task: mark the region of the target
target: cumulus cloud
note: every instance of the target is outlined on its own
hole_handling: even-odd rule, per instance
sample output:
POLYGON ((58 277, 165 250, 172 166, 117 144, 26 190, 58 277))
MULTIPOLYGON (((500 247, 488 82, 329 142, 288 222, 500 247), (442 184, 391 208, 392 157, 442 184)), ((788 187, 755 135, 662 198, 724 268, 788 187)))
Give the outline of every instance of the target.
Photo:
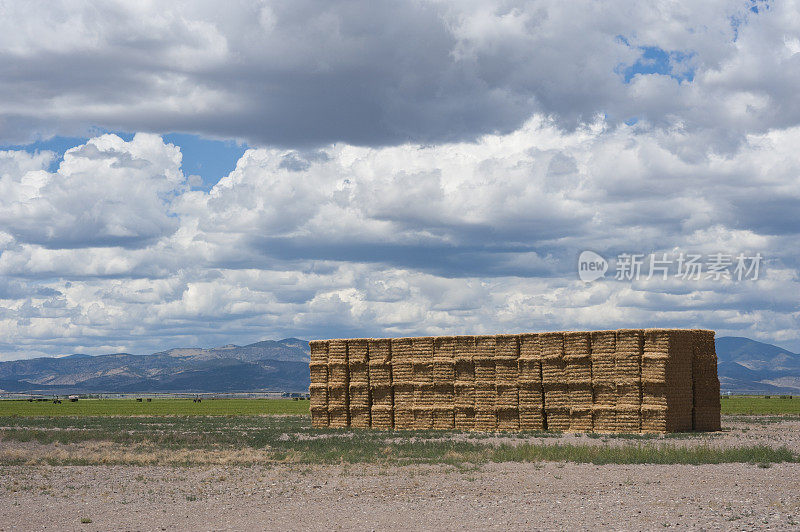
POLYGON ((5 357, 73 351, 101 352, 122 349, 139 353, 178 345, 211 345, 279 336, 379 335, 617 327, 630 325, 701 326, 798 346, 798 226, 783 208, 800 203, 800 161, 794 148, 800 139, 800 127, 749 136, 733 155, 685 156, 697 139, 683 130, 670 133, 632 126, 612 127, 602 120, 565 134, 554 120, 537 115, 511 134, 483 136, 479 141, 375 148, 337 144, 310 151, 263 148, 247 150, 232 172, 206 193, 184 187, 178 151, 154 136, 138 135, 129 144, 114 136, 98 137, 72 149, 55 174, 35 169, 49 159, 9 152, 2 183, 14 209, 38 212, 27 203, 56 205, 60 223, 41 217, 38 233, 7 217, 0 226, 0 274, 9 281, 0 286, 2 350, 5 357), (588 284, 577 280, 576 259, 585 248, 612 259, 621 253, 763 254, 765 273, 759 281, 661 279, 613 280, 614 267, 604 280, 588 284), (67 202, 61 196, 70 190, 92 192, 90 205, 119 204, 123 189, 134 201, 110 217, 73 229, 85 209, 83 201, 67 202), (107 226, 126 219, 139 240, 108 240, 107 226), (70 187, 38 186, 41 180, 75 180, 70 187))
POLYGON ((800 106, 800 7, 797 3, 725 2, 640 4, 633 2, 417 2, 394 4, 355 1, 319 3, 302 1, 233 4, 221 13, 216 3, 105 3, 91 8, 67 1, 8 5, 0 22, 0 143, 100 130, 143 131, 127 141, 113 134, 96 136, 66 152, 61 161, 51 152, 0 151, 0 358, 125 350, 139 353, 179 346, 242 343, 269 337, 424 334, 645 326, 699 326, 775 342, 800 351, 800 262, 796 213, 800 200, 800 106), (759 281, 662 279, 614 280, 615 258, 623 253, 682 253, 763 255, 765 268, 759 281), (181 151, 156 134, 167 130, 246 140, 252 147, 209 191, 193 190, 183 172, 181 151), (590 249, 612 261, 606 279, 587 284, 577 279, 577 256, 590 249))
POLYGON ((105 135, 91 140, 85 145, 68 150, 55 174, 42 169, 45 158, 41 156, 29 156, 28 166, 37 160, 39 169, 22 168, 19 152, 4 152, 0 159, 14 162, 14 171, 4 172, 0 178, 0 225, 20 243, 30 243, 53 249, 114 246, 139 247, 177 229, 178 221, 170 215, 170 203, 186 186, 180 169, 181 155, 176 147, 164 144, 160 137, 139 133, 129 143, 114 135, 105 135))
POLYGON ((0 142, 13 143, 56 133, 77 134, 93 126, 126 131, 182 131, 289 147, 345 142, 358 145, 443 142, 477 138, 486 133, 514 131, 535 112, 553 118, 560 127, 572 129, 604 115, 611 124, 635 120, 655 126, 708 131, 706 142, 728 152, 748 133, 798 125, 800 115, 795 95, 799 74, 800 10, 795 2, 759 3, 756 10, 751 2, 660 3, 657 7, 629 1, 582 2, 448 1, 393 3, 343 1, 321 3, 305 1, 234 3, 221 13, 216 3, 174 3, 167 7, 151 3, 108 2, 96 7, 70 1, 8 5, 0 26, 0 142))

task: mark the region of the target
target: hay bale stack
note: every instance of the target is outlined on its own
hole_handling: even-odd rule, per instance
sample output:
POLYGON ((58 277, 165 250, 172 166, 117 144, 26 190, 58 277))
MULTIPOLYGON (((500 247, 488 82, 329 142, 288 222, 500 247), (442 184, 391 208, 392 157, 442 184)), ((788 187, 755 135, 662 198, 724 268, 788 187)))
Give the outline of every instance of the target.
POLYGON ((693 330, 693 355, 692 364, 693 386, 693 429, 697 431, 717 431, 721 429, 720 418, 720 384, 717 372, 717 359, 714 340, 714 331, 706 330, 693 330))
POLYGON ((496 397, 497 428, 504 431, 519 430, 519 397, 518 393, 519 387, 519 337, 515 335, 495 335, 495 375, 496 397))
POLYGON ((370 415, 371 399, 370 401, 368 339, 348 339, 347 344, 348 376, 348 408, 350 419, 350 426, 361 428, 370 428, 370 415))
POLYGON ((328 408, 328 342, 324 340, 318 340, 309 342, 310 352, 310 376, 311 376, 309 389, 310 397, 310 410, 312 423, 312 427, 319 428, 329 427, 328 408))
POLYGON ((475 376, 475 429, 481 431, 494 431, 497 427, 496 402, 495 353, 496 341, 494 336, 483 335, 476 337, 476 349, 474 358, 475 376))
POLYGON ((455 365, 455 337, 434 337, 433 373, 434 389, 434 401, 433 428, 447 430, 455 428, 454 399, 455 365))
POLYGON ((641 362, 644 339, 642 330, 628 329, 617 330, 616 337, 615 358, 616 403, 615 412, 615 431, 625 433, 639 433, 641 428, 640 418, 641 402, 641 362))
POLYGON ((592 426, 594 432, 612 432, 616 430, 616 376, 615 371, 616 331, 592 331, 590 344, 593 400, 592 411, 592 426))
POLYGON ((311 405, 312 427, 355 427, 384 429, 537 430, 620 432, 670 432, 690 430, 720 430, 720 401, 713 331, 653 329, 642 330, 626 329, 615 331, 575 332, 512 335, 333 340, 310 342, 311 405))
POLYGON ((519 425, 521 430, 545 430, 544 415, 544 399, 542 383, 542 355, 539 334, 521 334, 519 339, 518 380, 519 414, 519 425))
POLYGON ((412 339, 412 369, 414 386, 413 411, 415 429, 433 429, 434 396, 433 363, 433 337, 418 337, 412 339))
POLYGON ((387 430, 393 427, 393 397, 392 384, 390 339, 371 339, 368 343, 368 369, 371 405, 370 426, 374 428, 387 430))
POLYGON ((413 369, 412 339, 408 338, 391 339, 391 362, 392 384, 394 404, 394 429, 414 429, 414 424, 413 408, 414 396, 413 369))
POLYGON ((646 329, 644 333, 644 342, 641 369, 642 390, 641 425, 642 432, 651 432, 660 433, 691 430, 692 424, 692 355, 692 331, 659 329, 646 329))
POLYGON ((570 404, 568 396, 565 361, 564 356, 564 333, 543 333, 539 336, 542 355, 542 380, 544 395, 544 408, 547 428, 551 430, 564 431, 568 430, 570 425, 570 404))
POLYGON ((454 366, 454 425, 457 430, 473 430, 475 425, 476 386, 475 375, 474 358, 477 348, 475 336, 457 336, 453 339, 455 343, 454 366))
POLYGON ((593 398, 591 366, 590 333, 586 332, 565 332, 564 337, 564 357, 570 412, 569 432, 588 432, 592 430, 592 416, 593 398))
POLYGON ((347 345, 347 340, 329 340, 328 347, 328 404, 329 426, 333 428, 343 428, 350 426, 349 406, 348 397, 349 375, 347 345))

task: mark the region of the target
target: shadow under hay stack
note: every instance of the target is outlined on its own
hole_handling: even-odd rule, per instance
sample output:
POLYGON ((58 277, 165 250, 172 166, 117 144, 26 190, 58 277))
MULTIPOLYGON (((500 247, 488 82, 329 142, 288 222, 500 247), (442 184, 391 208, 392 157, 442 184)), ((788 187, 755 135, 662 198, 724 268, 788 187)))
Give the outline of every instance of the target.
POLYGON ((550 430, 577 432, 649 432, 712 431, 720 429, 720 398, 713 330, 624 329, 613 331, 528 333, 517 335, 450 336, 383 339, 320 340, 310 342, 311 406, 312 426, 339 428, 475 430, 479 431, 550 430))

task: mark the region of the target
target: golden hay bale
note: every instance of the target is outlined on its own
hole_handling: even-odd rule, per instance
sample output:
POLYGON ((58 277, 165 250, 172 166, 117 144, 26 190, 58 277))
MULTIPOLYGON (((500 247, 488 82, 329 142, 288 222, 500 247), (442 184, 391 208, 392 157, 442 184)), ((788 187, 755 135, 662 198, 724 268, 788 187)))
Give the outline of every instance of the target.
POLYGON ((366 364, 359 362, 351 363, 348 368, 348 381, 351 383, 355 382, 358 383, 365 384, 365 385, 369 383, 369 372, 368 367, 366 364))
POLYGON ((568 431, 570 426, 570 412, 569 407, 545 407, 545 417, 547 429, 555 431, 568 431))
POLYGON ((432 408, 418 408, 416 407, 412 410, 413 414, 413 429, 418 430, 426 430, 433 429, 434 418, 432 408))
POLYGON ((349 426, 350 422, 348 409, 345 407, 329 407, 328 411, 329 419, 329 426, 332 428, 345 428, 349 426))
POLYGON ((366 365, 369 361, 368 354, 368 339, 349 339, 346 341, 347 345, 347 356, 349 364, 357 363, 366 365))
POLYGON ((477 431, 494 432, 497 428, 497 416, 495 410, 482 410, 476 409, 475 414, 475 430, 477 431))
POLYGON ((519 410, 515 408, 503 409, 505 408, 499 408, 496 413, 497 417, 497 429, 503 431, 516 431, 520 429, 519 410))
POLYGON ((386 365, 390 364, 391 358, 391 348, 390 350, 391 343, 390 339, 368 339, 368 348, 369 364, 381 364, 386 365))
POLYGON ((317 363, 326 364, 328 361, 328 340, 315 340, 309 342, 310 354, 310 359, 312 363, 317 363))
POLYGON ((310 382, 313 384, 326 384, 328 380, 328 368, 327 363, 313 363, 313 362, 309 364, 310 370, 310 382))
POLYGON ((315 428, 325 428, 329 427, 329 420, 327 407, 317 407, 313 406, 310 408, 312 427, 315 428))
POLYGON ((364 384, 355 384, 351 383, 349 386, 349 395, 348 400, 351 410, 355 408, 370 408, 370 390, 368 386, 364 384))
POLYGON ((368 371, 369 373, 368 378, 371 385, 382 386, 387 386, 392 384, 391 366, 386 364, 369 362, 368 371))
POLYGON ((463 408, 474 408, 476 399, 476 389, 475 384, 456 382, 454 385, 454 405, 463 408))
POLYGON ((616 429, 616 407, 612 405, 593 405, 592 412, 592 423, 593 431, 598 432, 614 432, 616 429))
POLYGON ((393 407, 387 406, 373 405, 371 409, 370 418, 370 426, 376 429, 387 430, 393 428, 393 407))
POLYGON ((455 415, 453 408, 438 408, 438 407, 433 410, 433 428, 443 430, 451 430, 455 428, 455 415))
POLYGON ((391 386, 383 385, 379 386, 370 386, 370 394, 371 404, 374 406, 391 407, 393 404, 393 391, 391 386))
POLYGON ((414 387, 411 383, 402 385, 397 384, 393 385, 393 392, 394 404, 397 409, 405 409, 410 410, 413 405, 414 397, 414 387))
POLYGON ((328 384, 346 385, 348 381, 348 368, 346 364, 342 363, 329 363, 328 368, 328 384))
POLYGON ((570 422, 568 430, 570 432, 588 432, 592 431, 593 425, 593 418, 591 405, 586 406, 588 407, 582 408, 570 407, 570 422))
POLYGON ((347 364, 347 340, 341 339, 336 339, 334 340, 330 340, 328 344, 328 362, 343 364, 347 364))
POLYGON ((310 407, 326 408, 328 404, 328 388, 326 384, 312 384, 309 386, 310 398, 310 407))
POLYGON ((474 430, 475 426, 475 412, 474 408, 463 408, 456 406, 454 409, 454 422, 456 430, 466 430, 464 431, 474 430))
POLYGON ((521 406, 518 412, 520 430, 533 431, 540 431, 544 430, 544 416, 542 408, 522 408, 521 406))
POLYGON ((394 428, 400 430, 409 430, 414 429, 414 415, 412 409, 401 409, 395 408, 394 413, 394 428))
POLYGON ((348 398, 347 387, 345 384, 340 386, 328 386, 328 403, 330 407, 336 406, 337 407, 346 408, 348 403, 348 398))
POLYGON ((350 426, 356 428, 370 428, 371 424, 370 416, 371 412, 370 408, 353 408, 351 407, 349 412, 350 416, 350 426))
POLYGON ((508 409, 511 408, 517 409, 519 404, 518 386, 514 384, 510 385, 504 384, 496 384, 496 399, 495 403, 498 408, 508 409))

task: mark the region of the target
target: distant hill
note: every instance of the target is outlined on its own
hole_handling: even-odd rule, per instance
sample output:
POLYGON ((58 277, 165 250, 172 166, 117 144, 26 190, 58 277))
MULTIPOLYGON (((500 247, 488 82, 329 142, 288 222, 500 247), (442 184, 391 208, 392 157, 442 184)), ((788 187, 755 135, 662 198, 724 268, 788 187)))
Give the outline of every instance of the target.
MULTIPOLYGON (((291 338, 277 341, 264 341, 244 346, 230 345, 211 349, 180 348, 148 355, 112 354, 97 356, 78 354, 57 358, 41 358, 0 363, 0 390, 10 392, 69 393, 86 392, 138 393, 149 392, 220 392, 279 391, 298 392, 307 391, 309 384, 309 348, 306 340, 291 338)), ((800 355, 772 345, 740 337, 720 337, 716 341, 722 392, 800 395, 800 355)))
POLYGON ((71 393, 86 392, 109 392, 128 393, 151 392, 184 392, 307 391, 309 384, 309 347, 306 341, 293 338, 275 341, 264 341, 244 346, 230 345, 212 349, 180 348, 148 355, 114 354, 91 356, 78 354, 57 358, 40 358, 0 363, 0 390, 11 392, 71 393))
POLYGON ((723 392, 729 391, 733 393, 785 394, 800 394, 800 355, 791 352, 773 345, 756 341, 742 337, 722 337, 715 340, 719 364, 718 371, 723 392))

